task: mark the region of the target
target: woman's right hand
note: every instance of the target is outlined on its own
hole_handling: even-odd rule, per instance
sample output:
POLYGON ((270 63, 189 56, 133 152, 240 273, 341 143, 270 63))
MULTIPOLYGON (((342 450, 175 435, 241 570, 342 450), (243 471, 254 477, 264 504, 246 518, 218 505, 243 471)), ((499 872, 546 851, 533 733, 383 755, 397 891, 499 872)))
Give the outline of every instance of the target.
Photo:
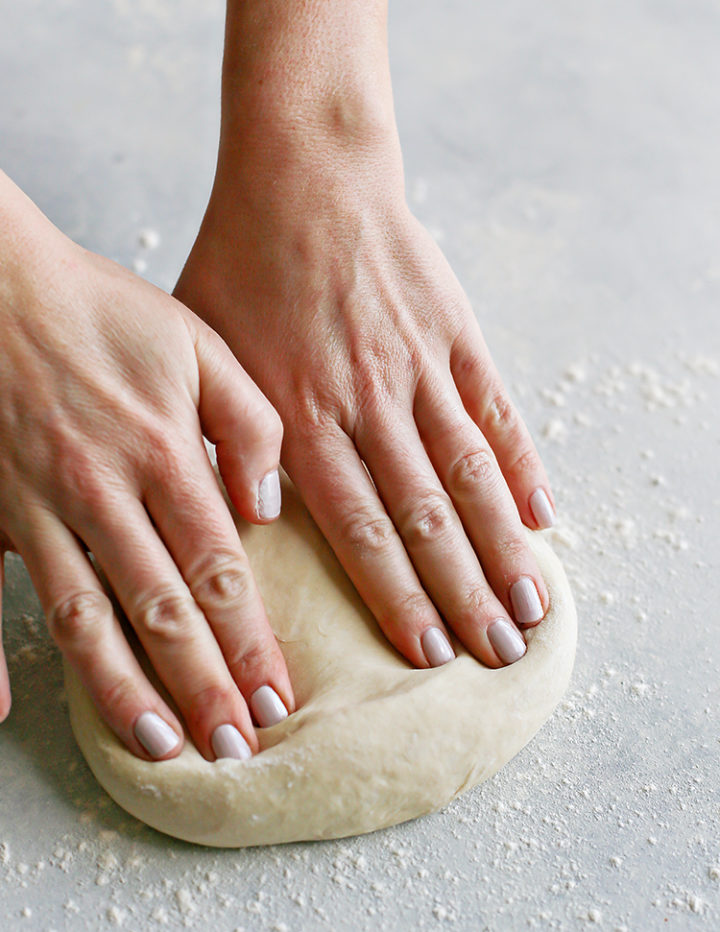
MULTIPOLYGON (((22 556, 45 611, 51 634, 80 676, 105 721, 135 755, 151 760, 177 756, 184 737, 180 721, 143 673, 86 552, 92 553, 201 753, 209 760, 222 756, 242 758, 259 749, 253 723, 272 725, 295 707, 286 666, 268 622, 258 589, 204 448, 203 434, 216 445, 219 469, 235 508, 249 521, 266 524, 280 513, 278 469, 282 431, 278 416, 217 335, 177 301, 112 262, 87 252, 68 239, 0 172, 0 583, 3 551, 13 548, 22 556)), ((10 693, 7 672, 0 648, 0 721, 10 712, 10 693)))

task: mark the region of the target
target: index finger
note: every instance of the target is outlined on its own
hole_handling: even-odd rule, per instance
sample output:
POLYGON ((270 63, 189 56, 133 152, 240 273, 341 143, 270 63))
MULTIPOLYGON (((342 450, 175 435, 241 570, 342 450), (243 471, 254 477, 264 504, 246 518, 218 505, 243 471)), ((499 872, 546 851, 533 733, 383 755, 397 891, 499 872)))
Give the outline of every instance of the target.
POLYGON ((145 492, 145 504, 162 538, 217 640, 229 670, 260 726, 267 726, 294 710, 294 697, 285 661, 269 622, 253 572, 227 505, 223 498, 204 451, 195 462, 191 459, 183 473, 161 482, 153 482, 145 492))

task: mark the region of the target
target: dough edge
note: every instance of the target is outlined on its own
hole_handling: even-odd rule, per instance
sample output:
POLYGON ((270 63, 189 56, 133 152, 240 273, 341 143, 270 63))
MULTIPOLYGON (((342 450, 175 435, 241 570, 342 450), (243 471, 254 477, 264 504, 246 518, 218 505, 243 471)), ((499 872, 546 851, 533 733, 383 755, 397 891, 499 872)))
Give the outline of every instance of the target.
POLYGON ((336 709, 318 708, 313 696, 302 711, 262 734, 274 743, 250 761, 205 762, 188 739, 179 758, 159 763, 144 762, 131 754, 105 725, 73 670, 65 663, 66 689, 73 733, 98 782, 122 808, 157 830, 190 842, 221 847, 238 847, 343 837, 373 831, 441 809, 461 793, 491 777, 525 745, 551 715, 570 681, 578 632, 575 607, 562 564, 539 532, 526 532, 550 593, 550 609, 542 624, 527 632, 528 652, 520 662, 498 670, 489 670, 466 654, 435 670, 414 670, 386 694, 336 709))

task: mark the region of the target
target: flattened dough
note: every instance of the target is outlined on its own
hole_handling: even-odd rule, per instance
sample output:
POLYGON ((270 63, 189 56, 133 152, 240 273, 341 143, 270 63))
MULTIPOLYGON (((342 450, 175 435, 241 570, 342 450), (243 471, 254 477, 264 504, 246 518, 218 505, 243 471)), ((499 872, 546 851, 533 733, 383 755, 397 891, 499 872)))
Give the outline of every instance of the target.
POLYGON ((188 738, 179 758, 157 764, 136 759, 103 723, 75 674, 66 666, 66 682, 73 733, 101 786, 127 811, 162 832, 200 844, 230 847, 341 837, 380 829, 441 808, 464 791, 490 777, 528 742, 553 711, 568 683, 574 659, 576 636, 575 608, 562 566, 540 534, 527 532, 550 592, 550 610, 543 623, 528 634, 528 652, 520 662, 499 670, 488 670, 456 644, 458 659, 433 670, 414 670, 386 641, 291 486, 284 485, 283 517, 272 526, 256 527, 239 522, 239 530, 288 665, 299 709, 283 723, 258 732, 262 751, 250 761, 205 761, 188 738))

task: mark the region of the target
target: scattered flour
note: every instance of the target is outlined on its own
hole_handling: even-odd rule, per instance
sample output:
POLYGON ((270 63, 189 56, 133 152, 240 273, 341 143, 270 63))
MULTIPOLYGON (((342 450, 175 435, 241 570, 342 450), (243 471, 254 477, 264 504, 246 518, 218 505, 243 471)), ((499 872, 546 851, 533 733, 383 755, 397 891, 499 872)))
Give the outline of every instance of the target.
POLYGON ((150 228, 143 228, 138 234, 138 242, 141 247, 148 250, 153 250, 159 247, 161 240, 160 234, 157 230, 150 228))
MULTIPOLYGON (((696 538, 708 524, 684 492, 682 477, 663 455, 663 431, 686 429, 671 425, 671 413, 704 406, 705 380, 717 378, 720 370, 710 357, 688 354, 667 371, 638 362, 603 367, 591 357, 563 367, 556 383, 536 398, 530 414, 549 427, 539 444, 561 499, 558 524, 545 534, 562 556, 576 594, 582 626, 575 682, 553 720, 507 769, 439 814, 363 838, 235 852, 215 852, 164 839, 123 814, 99 789, 71 746, 62 767, 75 813, 71 829, 38 846, 32 838, 20 848, 11 836, 0 842, 0 927, 79 930, 212 929, 282 932, 309 929, 358 932, 387 928, 484 930, 528 928, 569 932, 588 926, 611 930, 663 928, 713 930, 720 926, 720 845, 717 840, 716 741, 698 742, 695 714, 712 731, 717 711, 718 689, 709 684, 697 710, 671 699, 674 680, 662 674, 674 657, 655 659, 657 618, 669 607, 654 594, 684 577, 711 571, 696 538), (574 443, 599 445, 597 469, 579 470, 572 454, 574 443), (626 414, 640 411, 659 431, 635 434, 624 427, 626 414), (54 914, 46 913, 43 889, 66 890, 54 914), (610 410, 619 432, 598 433, 610 410)), ((9 620, 8 655, 14 669, 53 667, 39 615, 9 620)), ((716 672, 698 656, 697 675, 716 685, 716 672)), ((11 777, 0 760, 0 778, 11 777)))

